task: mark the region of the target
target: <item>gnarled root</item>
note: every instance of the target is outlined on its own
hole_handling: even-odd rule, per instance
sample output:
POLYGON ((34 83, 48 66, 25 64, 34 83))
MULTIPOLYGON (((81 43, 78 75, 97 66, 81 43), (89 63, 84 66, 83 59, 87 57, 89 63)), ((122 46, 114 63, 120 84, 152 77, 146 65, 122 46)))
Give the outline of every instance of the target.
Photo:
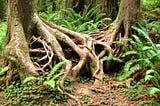
POLYGON ((20 23, 14 27, 13 35, 10 41, 5 47, 4 52, 6 56, 6 58, 12 65, 21 66, 20 69, 25 69, 26 71, 24 72, 29 72, 33 75, 39 76, 40 72, 44 73, 51 70, 54 65, 60 61, 67 60, 68 60, 64 66, 63 64, 62 70, 64 71, 64 75, 59 79, 58 84, 58 88, 61 92, 66 93, 69 97, 73 99, 79 103, 79 105, 81 104, 78 98, 66 92, 64 86, 64 82, 68 76, 73 80, 77 77, 82 69, 84 69, 85 65, 88 65, 88 68, 92 75, 95 79, 95 85, 99 85, 102 81, 104 73, 103 70, 103 63, 100 59, 105 55, 112 55, 113 53, 111 46, 111 42, 115 39, 111 36, 108 38, 106 38, 105 32, 102 31, 101 33, 88 35, 89 34, 83 34, 75 32, 54 24, 52 24, 41 19, 37 16, 35 14, 34 20, 36 20, 34 24, 35 24, 34 35, 35 33, 38 35, 30 37, 29 48, 26 40, 25 35, 23 31, 22 32, 22 27, 20 23), (107 42, 108 40, 109 38, 109 42, 107 42))

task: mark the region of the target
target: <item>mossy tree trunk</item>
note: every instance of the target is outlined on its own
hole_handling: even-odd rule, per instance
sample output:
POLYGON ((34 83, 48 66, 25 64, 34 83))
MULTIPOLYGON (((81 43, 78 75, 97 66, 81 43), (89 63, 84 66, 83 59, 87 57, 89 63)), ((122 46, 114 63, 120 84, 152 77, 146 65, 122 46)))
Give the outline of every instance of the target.
MULTIPOLYGON (((100 59, 107 54, 112 55, 114 51, 111 46, 113 41, 117 40, 116 36, 120 30, 119 30, 123 23, 125 32, 123 37, 129 37, 130 26, 134 24, 136 18, 133 18, 136 16, 139 5, 139 0, 133 0, 135 1, 127 0, 122 0, 121 3, 118 15, 115 21, 112 23, 107 31, 103 31, 98 34, 89 35, 75 32, 48 22, 40 18, 35 11, 33 4, 33 0, 7 0, 7 33, 3 50, 4 57, 5 61, 5 65, 9 67, 3 82, 6 82, 6 85, 9 85, 15 73, 19 74, 21 79, 29 75, 39 76, 39 74, 43 74, 49 71, 57 62, 65 60, 69 60, 63 67, 64 74, 59 80, 58 86, 60 91, 65 92, 64 87, 64 82, 67 76, 73 80, 79 75, 80 71, 86 72, 88 70, 95 79, 95 83, 93 84, 98 84, 102 81, 104 73, 103 72, 103 63, 100 59)), ((73 98, 75 97, 69 96, 73 98)))

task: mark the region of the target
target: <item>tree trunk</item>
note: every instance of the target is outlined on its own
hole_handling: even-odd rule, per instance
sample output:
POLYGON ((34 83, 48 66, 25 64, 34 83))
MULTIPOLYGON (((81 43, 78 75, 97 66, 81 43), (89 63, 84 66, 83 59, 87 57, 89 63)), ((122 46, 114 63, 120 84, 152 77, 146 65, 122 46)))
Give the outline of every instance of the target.
POLYGON ((121 0, 119 11, 117 17, 114 21, 110 26, 107 31, 106 36, 106 37, 110 36, 108 37, 112 39, 108 39, 108 40, 111 44, 113 40, 116 36, 120 30, 121 29, 120 27, 124 27, 122 29, 123 29, 125 30, 121 32, 125 32, 121 34, 125 37, 129 37, 131 29, 130 31, 130 29, 133 24, 134 26, 136 22, 138 17, 137 16, 137 15, 139 11, 140 4, 140 0, 121 0), (113 37, 110 37, 111 36, 113 37))

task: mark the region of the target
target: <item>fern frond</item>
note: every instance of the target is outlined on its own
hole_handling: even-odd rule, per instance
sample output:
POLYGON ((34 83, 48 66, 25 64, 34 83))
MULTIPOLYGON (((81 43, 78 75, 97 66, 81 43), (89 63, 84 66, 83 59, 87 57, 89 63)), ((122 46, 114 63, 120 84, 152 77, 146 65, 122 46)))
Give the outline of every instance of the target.
POLYGON ((144 31, 137 27, 133 26, 132 25, 132 29, 136 30, 139 34, 141 37, 145 38, 145 40, 147 40, 149 42, 153 43, 151 39, 150 39, 148 34, 144 31))
POLYGON ((77 14, 72 8, 67 8, 65 11, 68 18, 69 16, 68 20, 71 21, 76 20, 81 17, 79 16, 81 15, 77 15, 77 14))
POLYGON ((145 81, 150 80, 151 80, 152 83, 159 88, 160 87, 159 82, 158 78, 157 80, 153 75, 146 75, 145 77, 145 81))
POLYGON ((98 4, 96 7, 89 9, 89 6, 83 15, 81 16, 85 18, 83 19, 86 20, 90 19, 97 13, 100 6, 98 4))
POLYGON ((97 22, 103 18, 104 15, 105 17, 105 13, 99 13, 101 14, 97 14, 95 18, 94 22, 97 22))
POLYGON ((146 75, 154 74, 154 75, 160 82, 160 74, 155 70, 151 69, 146 71, 146 75))
POLYGON ((124 53, 121 57, 123 57, 123 58, 128 56, 131 55, 138 55, 140 54, 136 52, 138 51, 128 51, 124 53))
POLYGON ((29 76, 31 77, 26 77, 23 82, 23 84, 25 84, 30 81, 37 80, 39 79, 37 77, 29 76))
POLYGON ((142 69, 142 68, 139 64, 135 64, 137 65, 132 66, 128 72, 124 72, 121 76, 117 77, 119 78, 117 79, 121 81, 127 79, 128 78, 133 74, 138 71, 142 69))
POLYGON ((50 72, 47 76, 49 77, 53 75, 61 66, 67 62, 69 61, 67 60, 60 62, 53 67, 50 72))
MULTIPOLYGON (((154 95, 152 94, 159 93, 160 93, 160 88, 152 87, 150 87, 149 90, 149 94, 154 95)), ((159 103, 156 105, 154 106, 159 106, 160 104, 159 103)))
POLYGON ((136 23, 138 28, 141 29, 141 30, 146 32, 146 28, 143 26, 141 25, 143 24, 141 24, 138 22, 136 23))
POLYGON ((111 60, 121 63, 125 62, 124 61, 116 57, 110 56, 106 56, 102 58, 101 61, 107 61, 111 60))
POLYGON ((137 35, 132 35, 132 36, 135 40, 135 42, 142 46, 143 46, 143 44, 140 39, 141 38, 137 37, 137 35))

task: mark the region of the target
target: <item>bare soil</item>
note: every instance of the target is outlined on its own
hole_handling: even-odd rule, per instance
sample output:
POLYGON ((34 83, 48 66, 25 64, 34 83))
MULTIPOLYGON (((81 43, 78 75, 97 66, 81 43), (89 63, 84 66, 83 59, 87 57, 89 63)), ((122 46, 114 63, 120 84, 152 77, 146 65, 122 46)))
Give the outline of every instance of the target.
MULTIPOLYGON (((88 103, 84 103, 83 106, 136 106, 138 105, 138 101, 133 101, 124 96, 124 93, 122 93, 116 90, 119 88, 125 87, 124 86, 121 82, 117 82, 113 80, 113 77, 109 77, 111 78, 108 78, 106 82, 100 86, 93 86, 93 83, 89 82, 90 83, 81 84, 83 83, 77 83, 77 82, 73 85, 75 85, 75 95, 81 99, 82 103, 85 102, 85 97, 87 102, 88 103), (81 97, 83 98, 80 98, 81 97)), ((68 103, 72 106, 73 101, 71 100, 69 100, 68 103)))

